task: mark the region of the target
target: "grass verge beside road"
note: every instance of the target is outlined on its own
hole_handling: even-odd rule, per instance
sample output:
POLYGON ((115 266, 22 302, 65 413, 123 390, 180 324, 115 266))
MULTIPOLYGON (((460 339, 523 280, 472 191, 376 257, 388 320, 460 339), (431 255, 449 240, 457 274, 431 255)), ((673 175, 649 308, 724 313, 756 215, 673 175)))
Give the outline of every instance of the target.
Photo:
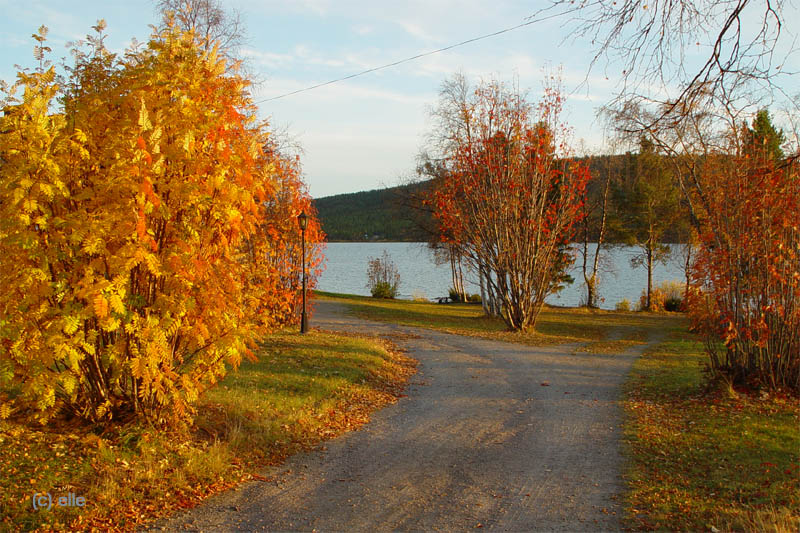
POLYGON ((66 424, 52 428, 37 428, 14 421, 0 421, 0 475, 4 492, 0 500, 0 531, 67 529, 130 530, 143 522, 195 504, 208 495, 254 477, 263 466, 278 463, 288 455, 314 446, 366 422, 372 411, 394 400, 414 369, 413 362, 381 341, 312 331, 309 335, 279 334, 267 338, 255 362, 246 362, 202 398, 193 428, 168 434, 151 428, 131 425, 113 433, 98 434, 66 424), (31 498, 35 492, 51 494, 55 498, 72 493, 85 499, 85 506, 34 510, 31 498))
POLYGON ((794 532, 800 529, 800 401, 781 396, 756 397, 730 388, 705 390, 702 369, 706 361, 702 344, 683 328, 674 327, 664 342, 647 352, 635 364, 625 390, 626 450, 629 466, 626 476, 629 488, 625 503, 628 526, 635 529, 686 531, 761 531, 794 532))

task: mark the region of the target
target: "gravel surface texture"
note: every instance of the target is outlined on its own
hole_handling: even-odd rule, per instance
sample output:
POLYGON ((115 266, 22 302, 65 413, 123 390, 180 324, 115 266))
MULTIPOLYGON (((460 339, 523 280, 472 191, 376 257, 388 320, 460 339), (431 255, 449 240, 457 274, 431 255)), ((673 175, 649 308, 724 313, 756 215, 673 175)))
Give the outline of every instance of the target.
POLYGON ((646 345, 615 355, 575 353, 579 344, 537 347, 473 338, 361 320, 347 314, 347 306, 320 300, 311 326, 324 329, 387 335, 420 362, 418 373, 411 379, 404 398, 374 414, 369 425, 327 443, 322 449, 294 456, 283 465, 263 472, 268 481, 253 481, 209 499, 205 504, 157 525, 157 529, 205 531, 310 531, 463 530, 479 528, 506 531, 619 531, 622 456, 620 452, 620 386, 633 361, 646 345))

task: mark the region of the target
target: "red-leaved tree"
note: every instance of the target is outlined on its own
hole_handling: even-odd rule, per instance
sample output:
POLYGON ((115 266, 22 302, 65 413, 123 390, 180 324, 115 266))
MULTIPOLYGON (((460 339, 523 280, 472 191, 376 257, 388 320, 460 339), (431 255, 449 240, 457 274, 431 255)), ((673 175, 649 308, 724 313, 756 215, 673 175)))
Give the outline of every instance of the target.
POLYGON ((433 201, 443 240, 459 245, 473 262, 489 274, 488 279, 502 306, 502 317, 511 330, 526 330, 533 327, 547 295, 557 289, 572 259, 565 250, 575 223, 579 218, 580 199, 589 176, 588 167, 567 160, 566 129, 559 119, 563 98, 558 89, 548 87, 535 110, 519 92, 509 90, 498 82, 481 84, 463 110, 458 127, 461 134, 455 135, 445 163, 448 168, 445 179, 435 181, 433 201))
MULTIPOLYGON (((800 165, 796 156, 784 157, 771 135, 760 132, 758 120, 754 129, 731 130, 728 151, 706 155, 699 164, 694 192, 696 210, 700 221, 700 246, 694 266, 694 282, 697 290, 693 291, 689 306, 696 326, 707 335, 712 370, 729 378, 732 382, 800 390, 800 234, 800 165)), ((763 111, 758 118, 768 117, 763 111)))

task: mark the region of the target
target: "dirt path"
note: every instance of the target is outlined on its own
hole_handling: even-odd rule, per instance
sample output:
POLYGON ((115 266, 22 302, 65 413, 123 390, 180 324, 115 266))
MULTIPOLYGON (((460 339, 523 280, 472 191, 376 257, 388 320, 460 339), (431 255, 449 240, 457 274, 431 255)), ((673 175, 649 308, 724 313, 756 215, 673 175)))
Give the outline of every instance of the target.
POLYGON ((509 531, 582 531, 619 530, 620 507, 615 498, 621 491, 619 440, 620 409, 617 403, 621 381, 643 346, 621 355, 574 354, 576 345, 539 348, 364 321, 347 315, 344 305, 319 301, 313 325, 325 329, 387 334, 412 333, 421 336, 401 341, 411 356, 420 360, 419 373, 411 379, 405 398, 375 414, 368 426, 328 443, 326 449, 293 457, 284 465, 264 473, 270 481, 249 483, 211 499, 208 503, 168 522, 166 528, 210 531, 295 530, 349 531, 495 529, 509 531))

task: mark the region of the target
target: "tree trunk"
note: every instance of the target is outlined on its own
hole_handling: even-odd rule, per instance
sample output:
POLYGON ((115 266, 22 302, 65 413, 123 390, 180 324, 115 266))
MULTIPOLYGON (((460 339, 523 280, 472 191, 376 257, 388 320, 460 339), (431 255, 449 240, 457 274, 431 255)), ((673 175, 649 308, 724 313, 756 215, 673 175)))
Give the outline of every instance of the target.
POLYGON ((610 171, 606 178, 603 194, 603 199, 601 209, 601 218, 597 244, 595 251, 592 270, 592 299, 590 301, 590 307, 598 307, 597 302, 597 292, 599 260, 601 249, 604 242, 606 227, 607 213, 611 176, 610 171))
POLYGON ((688 301, 689 291, 691 276, 691 268, 692 248, 691 237, 686 245, 686 258, 684 267, 685 273, 685 284, 683 304, 682 304, 684 309, 688 309, 688 301))
POLYGON ((586 282, 587 286, 587 306, 590 308, 597 308, 596 301, 597 297, 595 292, 596 276, 592 275, 586 282))
POLYGON ((593 275, 589 275, 588 268, 588 246, 589 242, 588 217, 584 217, 584 234, 583 243, 582 266, 583 275, 587 289, 587 296, 586 305, 591 308, 593 300, 593 275))
POLYGON ((485 277, 488 315, 492 317, 498 317, 500 314, 500 306, 498 303, 497 287, 492 278, 492 272, 484 265, 483 270, 485 277))
POLYGON ((653 250, 652 241, 648 239, 647 251, 646 249, 647 263, 647 285, 646 308, 648 311, 652 310, 652 303, 651 299, 652 291, 652 282, 653 260, 653 250))
POLYGON ((467 299, 467 294, 464 283, 463 272, 462 258, 460 254, 458 256, 458 262, 457 266, 458 274, 458 290, 462 297, 462 301, 467 302, 468 298, 467 299))
POLYGON ((482 265, 478 264, 479 283, 480 289, 481 301, 482 309, 486 315, 490 315, 489 306, 486 291, 484 276, 484 270, 482 265))
POLYGON ((600 215, 600 220, 599 229, 596 246, 592 261, 591 269, 589 269, 588 260, 588 246, 591 237, 590 232, 590 217, 586 214, 583 221, 583 274, 587 289, 587 296, 586 305, 590 308, 598 308, 597 288, 599 276, 599 258, 604 240, 606 225, 609 194, 611 177, 609 171, 604 186, 600 215))

